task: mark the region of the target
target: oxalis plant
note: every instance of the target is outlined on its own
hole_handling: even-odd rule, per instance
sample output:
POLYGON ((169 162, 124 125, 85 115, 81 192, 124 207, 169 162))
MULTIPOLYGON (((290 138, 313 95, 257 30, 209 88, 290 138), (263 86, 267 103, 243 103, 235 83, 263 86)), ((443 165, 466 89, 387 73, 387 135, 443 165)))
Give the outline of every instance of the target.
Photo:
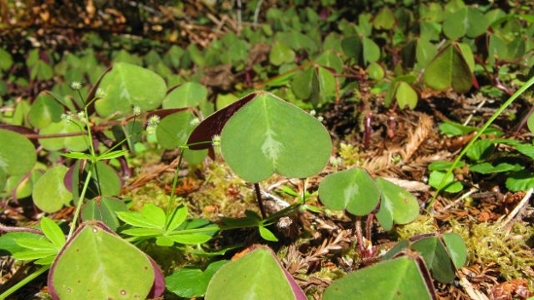
MULTIPOLYGON (((83 113, 46 121, 39 125, 42 132, 48 130, 54 137, 49 142, 42 136, 40 142, 48 151, 69 150, 61 155, 73 163, 69 167, 59 164, 36 177, 33 195, 36 206, 49 214, 73 202, 75 206, 74 218, 65 233, 51 218, 43 217, 38 228, 17 228, 2 226, 2 230, 10 232, 2 236, 6 250, 16 259, 32 262, 41 267, 0 296, 6 297, 49 269, 48 284, 52 298, 77 299, 81 297, 104 298, 158 297, 166 288, 182 297, 203 297, 216 300, 222 293, 238 300, 248 294, 265 297, 265 290, 282 299, 306 299, 304 294, 270 249, 264 246, 255 247, 233 261, 215 261, 205 269, 179 269, 165 279, 159 265, 142 250, 151 244, 177 251, 207 254, 197 246, 207 242, 219 231, 256 226, 264 240, 275 242, 278 237, 268 228, 280 218, 304 206, 307 197, 304 190, 299 202, 269 216, 263 207, 260 183, 275 173, 290 178, 306 178, 315 175, 325 167, 330 157, 332 146, 328 132, 317 119, 275 95, 264 91, 253 92, 199 122, 196 116, 201 114, 204 98, 191 97, 191 91, 204 92, 198 85, 190 83, 168 90, 159 76, 143 68, 123 63, 116 65, 106 72, 86 98, 66 103, 46 94, 40 96, 41 111, 54 112, 79 107, 83 113), (187 206, 172 193, 166 208, 146 203, 140 211, 128 211, 127 205, 116 197, 120 192, 120 177, 106 162, 110 160, 119 166, 124 156, 130 155, 141 131, 143 118, 148 119, 149 131, 161 146, 168 149, 179 148, 178 170, 183 160, 200 161, 219 152, 234 173, 254 185, 261 216, 249 211, 244 218, 235 219, 225 218, 217 225, 201 219, 188 219, 187 206), (123 119, 125 123, 108 123, 109 127, 121 128, 120 134, 99 131, 103 123, 116 118, 123 119), (154 87, 154 93, 146 93, 144 83, 154 87), (185 246, 192 245, 196 252, 185 246)), ((415 237, 400 242, 381 257, 378 263, 351 273, 333 283, 325 292, 325 299, 336 299, 353 292, 368 298, 433 299, 433 280, 448 283, 454 279, 456 270, 465 263, 466 249, 461 238, 456 233, 435 233, 415 237)), ((371 242, 370 230, 374 219, 386 230, 411 222, 419 215, 419 204, 410 193, 382 178, 372 178, 365 170, 357 168, 330 174, 320 183, 318 194, 326 208, 345 211, 354 221, 360 258, 378 258, 377 248, 365 246, 362 222, 366 222, 365 238, 371 242)), ((16 129, 10 130, 0 129, 0 137, 4 142, 0 155, 5 163, 0 169, 1 178, 16 178, 33 170, 37 160, 34 145, 16 129)), ((534 83, 532 79, 508 101, 506 106, 534 83)), ((8 181, 1 180, 3 190, 8 181)), ((178 177, 175 173, 174 187, 178 177)))

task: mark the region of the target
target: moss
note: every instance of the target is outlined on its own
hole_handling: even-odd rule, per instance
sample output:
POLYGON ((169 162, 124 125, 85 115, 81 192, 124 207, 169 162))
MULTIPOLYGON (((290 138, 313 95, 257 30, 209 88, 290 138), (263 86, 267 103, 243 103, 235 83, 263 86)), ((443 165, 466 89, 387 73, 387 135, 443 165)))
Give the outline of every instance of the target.
POLYGON ((435 223, 435 219, 430 215, 424 214, 425 215, 420 215, 417 219, 410 223, 404 225, 400 225, 396 227, 396 232, 399 236, 399 240, 405 240, 418 235, 437 232, 438 229, 435 223))
POLYGON ((254 194, 251 188, 241 179, 234 175, 226 164, 220 163, 211 163, 205 171, 206 179, 200 190, 189 195, 193 210, 197 211, 202 218, 213 219, 221 215, 228 217, 233 217, 242 216, 245 210, 257 210, 254 198, 254 194))
POLYGON ((131 210, 139 210, 146 204, 150 203, 155 205, 164 209, 168 206, 169 202, 169 197, 163 189, 159 187, 155 182, 149 182, 138 189, 137 189, 125 195, 127 197, 131 198, 132 200, 131 210))
POLYGON ((355 146, 348 144, 346 144, 342 142, 339 146, 339 155, 343 161, 343 165, 348 166, 357 165, 360 161, 360 157, 359 148, 355 146))
POLYGON ((510 228, 502 228, 500 222, 491 224, 487 223, 474 224, 470 226, 462 224, 455 220, 451 220, 452 230, 461 235, 466 244, 468 253, 468 264, 473 264, 488 265, 492 263, 496 263, 503 278, 507 280, 518 278, 526 279, 529 283, 531 289, 534 288, 534 257, 530 248, 526 243, 534 234, 534 226, 521 222, 517 222, 510 228))

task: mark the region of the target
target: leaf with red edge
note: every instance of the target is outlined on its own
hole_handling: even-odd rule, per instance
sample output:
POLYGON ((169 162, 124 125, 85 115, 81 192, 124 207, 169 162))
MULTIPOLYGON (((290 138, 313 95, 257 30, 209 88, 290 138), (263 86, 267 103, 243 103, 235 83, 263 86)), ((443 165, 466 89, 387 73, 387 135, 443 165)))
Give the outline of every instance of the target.
POLYGON ((164 291, 163 275, 156 264, 143 252, 115 234, 101 222, 82 223, 73 236, 62 249, 52 265, 48 278, 48 285, 52 299, 143 299, 157 297, 164 291))

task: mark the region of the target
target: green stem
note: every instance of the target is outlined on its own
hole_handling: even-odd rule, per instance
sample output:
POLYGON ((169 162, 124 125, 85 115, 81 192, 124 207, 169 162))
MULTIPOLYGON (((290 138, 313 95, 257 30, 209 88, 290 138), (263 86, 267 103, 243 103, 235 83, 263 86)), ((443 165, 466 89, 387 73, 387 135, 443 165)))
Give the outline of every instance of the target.
POLYGON ((442 190, 445 186, 446 179, 449 178, 459 162, 461 160, 468 150, 478 139, 495 120, 502 114, 505 109, 509 106, 522 94, 534 84, 534 77, 532 77, 522 86, 502 105, 499 108, 488 120, 456 158, 453 163, 441 181, 439 187, 434 195, 431 199, 428 205, 426 210, 430 211, 437 197, 442 190))
MULTIPOLYGON (((94 165, 91 161, 91 164, 86 177, 83 188, 77 203, 75 204, 77 205, 75 213, 71 224, 69 233, 67 237, 67 241, 70 239, 76 227, 76 225, 81 209, 89 183, 91 179, 92 173, 92 169, 94 165)), ((75 184, 77 183, 72 183, 75 184)))
POLYGON ((0 299, 4 299, 6 298, 16 291, 30 282, 34 279, 48 270, 49 270, 50 266, 51 265, 46 265, 48 266, 43 266, 39 269, 33 273, 29 275, 19 282, 10 288, 0 295, 0 299))
POLYGON ((178 164, 176 169, 175 172, 172 185, 171 192, 169 199, 169 202, 167 207, 166 218, 165 226, 167 226, 174 217, 174 213, 175 214, 177 210, 174 210, 174 212, 172 216, 170 214, 170 210, 173 199, 174 201, 175 195, 175 190, 177 185, 179 174, 183 160, 183 154, 186 149, 182 148, 179 155, 178 160, 178 164))

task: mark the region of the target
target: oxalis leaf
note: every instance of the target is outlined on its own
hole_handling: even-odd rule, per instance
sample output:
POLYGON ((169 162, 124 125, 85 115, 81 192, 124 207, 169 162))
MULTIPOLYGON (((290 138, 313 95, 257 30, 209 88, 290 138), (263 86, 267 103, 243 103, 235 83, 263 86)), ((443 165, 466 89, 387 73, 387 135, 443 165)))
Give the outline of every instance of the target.
POLYGON ((64 184, 64 178, 68 171, 68 168, 62 165, 58 165, 48 170, 36 183, 33 190, 33 199, 34 203, 37 207, 45 212, 52 213, 61 209, 64 205, 68 205, 72 198, 72 194, 64 184))
POLYGON ((74 235, 63 248, 52 265, 48 278, 48 284, 52 299, 143 299, 157 297, 162 293, 164 288, 163 275, 155 263, 145 254, 137 248, 119 237, 109 230, 102 222, 83 223, 76 231, 74 235))
POLYGON ((275 173, 292 178, 303 178, 311 176, 322 170, 329 159, 332 145, 329 134, 319 121, 295 106, 284 101, 271 93, 261 91, 249 95, 219 111, 209 117, 196 127, 188 140, 191 149, 196 150, 210 148, 212 138, 220 133, 220 144, 223 157, 234 172, 242 178, 251 182, 260 182, 275 173))
POLYGON ((234 300, 247 299, 290 299, 305 300, 307 297, 287 271, 283 269, 275 254, 269 248, 263 247, 259 247, 241 257, 222 266, 213 276, 212 280, 209 282, 205 297, 206 300, 215 299, 230 299, 234 300))
POLYGON ((389 230, 393 227, 393 223, 400 224, 406 224, 411 222, 419 215, 419 205, 416 198, 410 193, 404 189, 382 178, 378 178, 376 181, 381 191, 381 199, 380 208, 376 216, 378 220, 384 229, 389 230))
POLYGON ((363 169, 357 168, 339 172, 329 175, 323 179, 319 186, 319 196, 323 204, 330 209, 337 210, 346 210, 350 213, 358 216, 362 216, 368 214, 377 207, 380 196, 380 192, 376 184, 368 173, 363 169))
POLYGON ((463 93, 468 92, 472 85, 472 74, 468 64, 457 44, 452 43, 440 51, 437 55, 430 63, 424 73, 424 82, 430 87, 436 90, 444 90, 448 88, 453 88, 456 92, 463 93))
POLYGON ((105 93, 104 97, 96 101, 95 107, 100 116, 106 117, 117 112, 127 113, 131 112, 133 106, 137 105, 143 110, 152 110, 158 107, 162 102, 165 96, 167 87, 163 78, 151 71, 138 66, 126 63, 116 63, 113 67, 110 72, 106 73, 102 79, 99 86, 105 93))
POLYGON ((266 179, 274 173, 291 178, 303 178, 311 176, 321 171, 326 165, 330 156, 331 148, 331 140, 329 134, 319 121, 295 106, 286 102, 272 94, 262 92, 233 115, 225 125, 221 133, 221 150, 224 158, 232 170, 243 179, 252 182, 258 182, 266 179))
POLYGON ((324 300, 345 299, 384 299, 412 300, 413 299, 435 299, 434 291, 431 280, 427 285, 427 271, 421 263, 421 259, 417 257, 405 256, 401 257, 376 264, 352 273, 336 281, 327 288, 323 296, 324 300))
POLYGON ((0 129, 0 144, 2 145, 0 148, 0 169, 4 174, 13 175, 21 175, 30 171, 36 163, 37 157, 34 146, 27 138, 20 134, 12 131, 0 129))

